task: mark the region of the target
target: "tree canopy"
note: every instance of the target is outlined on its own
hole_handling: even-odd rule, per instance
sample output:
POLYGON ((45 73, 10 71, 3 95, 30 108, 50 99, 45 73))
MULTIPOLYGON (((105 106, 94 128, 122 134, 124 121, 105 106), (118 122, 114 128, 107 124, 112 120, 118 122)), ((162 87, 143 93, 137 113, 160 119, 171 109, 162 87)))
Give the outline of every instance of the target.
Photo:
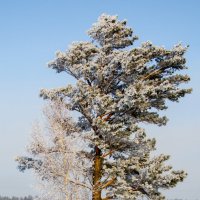
POLYGON ((187 69, 185 55, 187 48, 179 44, 175 45, 172 49, 168 49, 154 45, 148 41, 137 47, 133 47, 135 41, 139 38, 133 34, 133 30, 127 26, 127 22, 118 20, 118 16, 112 16, 103 14, 87 33, 92 41, 82 42, 74 42, 66 52, 56 52, 56 58, 48 64, 49 68, 55 69, 57 73, 65 72, 72 76, 76 79, 76 84, 64 86, 56 89, 43 89, 40 94, 43 98, 54 102, 61 101, 67 110, 79 112, 81 116, 74 126, 79 128, 82 137, 88 148, 81 150, 83 157, 91 162, 91 166, 87 170, 87 175, 91 181, 92 185, 92 200, 115 199, 132 200, 141 197, 147 197, 154 200, 159 200, 164 199, 160 189, 168 189, 175 186, 186 177, 185 171, 176 171, 164 163, 170 158, 166 155, 152 156, 151 152, 155 150, 155 139, 149 139, 146 135, 145 130, 139 126, 143 123, 155 124, 159 126, 166 125, 168 117, 160 115, 160 111, 167 110, 167 101, 178 102, 180 98, 191 92, 191 89, 185 89, 179 84, 186 83, 190 80, 189 76, 182 73, 182 70, 187 69))

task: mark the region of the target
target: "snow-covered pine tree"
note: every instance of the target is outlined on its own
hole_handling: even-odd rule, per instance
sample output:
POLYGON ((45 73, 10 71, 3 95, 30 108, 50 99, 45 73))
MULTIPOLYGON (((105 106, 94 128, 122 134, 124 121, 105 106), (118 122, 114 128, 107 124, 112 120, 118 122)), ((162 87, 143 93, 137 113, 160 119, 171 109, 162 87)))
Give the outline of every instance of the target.
POLYGON ((49 67, 59 72, 66 72, 77 80, 76 85, 68 85, 61 88, 49 90, 45 89, 41 90, 41 96, 45 99, 53 101, 61 100, 69 110, 78 112, 82 115, 76 125, 82 128, 82 136, 88 144, 88 148, 80 152, 86 157, 91 160, 90 176, 92 184, 92 200, 106 200, 110 199, 133 200, 142 197, 146 197, 153 200, 160 200, 165 198, 161 193, 160 189, 167 189, 176 186, 176 184, 184 179, 187 174, 183 171, 174 171, 171 166, 166 165, 165 162, 170 156, 162 155, 152 158, 151 153, 155 148, 155 139, 148 139, 144 130, 138 125, 144 122, 154 124, 160 126, 166 124, 167 120, 166 116, 160 116, 159 111, 167 109, 166 100, 178 102, 179 98, 192 91, 189 89, 184 89, 178 86, 191 80, 188 76, 178 72, 187 68, 185 65, 186 61, 184 55, 187 48, 179 44, 169 50, 162 47, 155 46, 150 42, 146 42, 137 48, 132 46, 137 37, 133 35, 133 30, 126 25, 126 21, 119 21, 117 16, 111 16, 103 14, 87 33, 92 38, 91 42, 74 42, 66 52, 57 52, 55 60, 49 63, 49 67))

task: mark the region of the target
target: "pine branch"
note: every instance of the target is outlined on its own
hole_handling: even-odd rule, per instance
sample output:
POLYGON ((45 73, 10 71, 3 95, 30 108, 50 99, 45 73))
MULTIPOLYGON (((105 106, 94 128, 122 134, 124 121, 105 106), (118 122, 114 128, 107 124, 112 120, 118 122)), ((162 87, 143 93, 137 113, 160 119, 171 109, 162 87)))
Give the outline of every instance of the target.
POLYGON ((106 188, 110 186, 115 182, 116 178, 115 177, 113 178, 107 182, 107 183, 102 186, 101 185, 101 189, 102 189, 106 188))

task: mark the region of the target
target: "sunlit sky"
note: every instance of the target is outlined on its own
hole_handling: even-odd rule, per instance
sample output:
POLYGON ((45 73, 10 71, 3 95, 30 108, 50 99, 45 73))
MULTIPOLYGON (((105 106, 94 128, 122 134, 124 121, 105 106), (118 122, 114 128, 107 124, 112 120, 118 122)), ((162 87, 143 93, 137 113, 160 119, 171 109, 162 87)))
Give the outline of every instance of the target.
POLYGON ((138 46, 142 42, 149 40, 156 45, 163 45, 168 48, 172 48, 175 43, 181 42, 185 45, 191 45, 186 56, 189 69, 185 72, 191 76, 192 82, 185 87, 193 87, 193 93, 180 101, 180 103, 170 103, 169 108, 165 113, 170 120, 166 127, 162 127, 146 126, 148 136, 157 138, 158 153, 162 152, 171 155, 170 163, 177 169, 185 169, 189 174, 186 180, 175 188, 165 192, 168 199, 177 198, 189 199, 193 200, 200 199, 200 186, 199 182, 200 178, 200 131, 200 83, 199 79, 200 73, 200 11, 200 1, 196 0, 169 0, 165 1, 157 0, 142 0, 138 1, 134 0, 72 0, 48 0, 44 1, 38 0, 20 0, 16 1, 6 0, 0 0, 0 116, 0 195, 17 196, 22 196, 30 194, 38 194, 34 187, 35 182, 32 173, 19 173, 14 158, 18 155, 23 155, 30 136, 32 123, 41 116, 43 101, 38 95, 41 88, 52 88, 66 85, 74 81, 65 74, 57 74, 52 70, 48 69, 46 63, 54 58, 55 51, 60 50, 65 50, 72 41, 89 40, 86 32, 97 19, 100 14, 105 13, 113 15, 118 15, 120 19, 128 19, 128 25, 134 29, 135 33, 141 39, 134 45, 138 46))

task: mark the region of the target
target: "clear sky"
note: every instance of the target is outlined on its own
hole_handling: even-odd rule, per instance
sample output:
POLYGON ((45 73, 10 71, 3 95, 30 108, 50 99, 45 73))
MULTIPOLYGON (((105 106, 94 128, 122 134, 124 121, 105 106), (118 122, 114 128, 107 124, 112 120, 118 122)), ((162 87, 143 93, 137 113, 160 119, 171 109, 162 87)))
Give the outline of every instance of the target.
POLYGON ((146 126, 149 136, 157 138, 158 152, 163 152, 171 155, 171 162, 176 169, 184 169, 189 173, 188 178, 174 189, 166 192, 168 198, 179 198, 195 200, 200 198, 200 186, 199 182, 200 178, 200 132, 200 83, 199 79, 200 73, 200 11, 200 1, 196 0, 169 0, 165 1, 159 0, 77 0, 48 0, 44 1, 40 0, 20 0, 16 1, 10 0, 0 0, 0 120, 0 195, 14 195, 21 196, 29 194, 36 194, 36 192, 32 187, 34 183, 34 177, 29 173, 19 173, 16 168, 14 156, 23 154, 30 135, 32 123, 36 119, 41 115, 41 110, 43 102, 38 96, 40 88, 52 88, 65 85, 73 81, 65 74, 57 74, 52 70, 48 69, 46 63, 54 58, 54 54, 56 50, 65 50, 72 41, 84 40, 88 40, 86 32, 97 19, 100 14, 104 13, 118 15, 120 19, 128 19, 128 25, 135 29, 135 34, 139 36, 140 40, 135 44, 148 40, 152 41, 156 45, 163 45, 168 48, 181 41, 185 45, 190 45, 187 55, 187 59, 189 68, 186 72, 191 76, 192 80, 188 87, 193 87, 194 90, 192 94, 181 100, 179 104, 169 104, 169 109, 166 114, 170 120, 166 127, 162 127, 146 126))

